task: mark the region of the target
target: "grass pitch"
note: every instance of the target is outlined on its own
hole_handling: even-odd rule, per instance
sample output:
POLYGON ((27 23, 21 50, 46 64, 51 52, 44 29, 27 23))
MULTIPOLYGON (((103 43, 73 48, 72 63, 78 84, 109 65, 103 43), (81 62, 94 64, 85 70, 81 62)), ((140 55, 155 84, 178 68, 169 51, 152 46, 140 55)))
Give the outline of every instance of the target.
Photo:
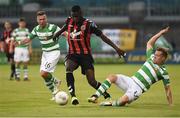
MULTIPOLYGON (((168 65, 167 68, 169 72, 171 79, 171 87, 173 95, 174 106, 171 107, 167 105, 167 102, 164 89, 162 82, 159 82, 152 86, 150 90, 142 95, 138 100, 124 107, 101 107, 96 104, 91 104, 87 102, 87 98, 91 96, 95 91, 94 89, 89 86, 86 80, 85 76, 81 75, 80 68, 74 72, 75 78, 76 93, 80 103, 80 105, 76 106, 71 105, 70 98, 67 105, 63 106, 58 106, 55 102, 48 100, 52 97, 50 93, 44 84, 43 80, 39 74, 39 65, 33 65, 29 66, 29 75, 30 81, 26 82, 21 80, 20 82, 14 81, 9 81, 9 65, 0 65, 0 117, 81 117, 122 117, 120 116, 127 117, 125 116, 134 117, 144 116, 153 117, 155 116, 160 117, 169 117, 180 116, 180 72, 180 65, 168 65)), ((103 82, 107 75, 113 73, 120 73, 131 76, 133 73, 139 69, 140 65, 95 65, 96 79, 101 82, 103 82)), ((67 88, 65 78, 65 70, 63 65, 58 65, 55 73, 53 74, 58 78, 62 80, 61 89, 67 92, 67 88)), ((117 87, 113 85, 109 90, 111 94, 113 99, 116 99, 123 94, 117 87)), ((98 100, 103 102, 103 96, 98 100)))

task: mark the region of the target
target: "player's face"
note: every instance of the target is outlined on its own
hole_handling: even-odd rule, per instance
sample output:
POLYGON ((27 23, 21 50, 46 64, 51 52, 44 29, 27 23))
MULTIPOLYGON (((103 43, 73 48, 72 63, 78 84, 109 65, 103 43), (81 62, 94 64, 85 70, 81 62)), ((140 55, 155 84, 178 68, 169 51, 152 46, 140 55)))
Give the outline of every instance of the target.
POLYGON ((71 15, 74 21, 77 22, 79 21, 81 16, 81 12, 80 11, 78 12, 72 12, 71 10, 71 15))
POLYGON ((45 15, 39 15, 41 16, 37 16, 37 20, 38 24, 42 27, 46 26, 47 22, 47 16, 45 15))
POLYGON ((5 29, 11 29, 11 24, 8 22, 7 21, 4 25, 5 29))
POLYGON ((161 51, 155 51, 155 54, 153 62, 156 64, 160 65, 164 64, 164 63, 166 59, 163 55, 161 51))
POLYGON ((26 24, 26 22, 22 21, 21 21, 18 23, 20 28, 25 28, 26 24))

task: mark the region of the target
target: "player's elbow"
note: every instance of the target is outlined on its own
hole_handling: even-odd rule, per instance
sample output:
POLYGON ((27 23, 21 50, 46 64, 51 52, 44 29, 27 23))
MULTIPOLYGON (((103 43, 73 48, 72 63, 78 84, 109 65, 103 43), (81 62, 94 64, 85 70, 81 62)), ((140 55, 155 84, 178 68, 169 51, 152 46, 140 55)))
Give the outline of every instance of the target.
POLYGON ((146 46, 147 48, 148 49, 149 49, 153 47, 153 44, 151 42, 147 42, 146 46))

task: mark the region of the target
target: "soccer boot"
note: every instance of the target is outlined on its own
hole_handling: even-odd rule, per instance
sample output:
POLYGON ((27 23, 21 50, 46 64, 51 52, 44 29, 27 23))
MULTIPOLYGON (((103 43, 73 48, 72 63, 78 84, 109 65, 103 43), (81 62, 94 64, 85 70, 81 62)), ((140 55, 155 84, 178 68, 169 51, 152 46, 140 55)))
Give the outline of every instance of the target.
POLYGON ((20 81, 20 76, 19 78, 16 74, 15 76, 15 80, 18 81, 20 81))
POLYGON ((88 102, 93 103, 97 103, 98 101, 98 96, 96 95, 92 95, 89 99, 88 97, 88 102))
POLYGON ((56 89, 52 92, 52 98, 49 100, 54 101, 55 100, 55 96, 59 91, 60 90, 56 89))
POLYGON ((26 77, 25 76, 24 81, 28 81, 30 80, 26 77))
POLYGON ((103 101, 105 102, 101 102, 100 105, 101 106, 112 106, 112 101, 103 101))
POLYGON ((78 105, 79 103, 79 102, 77 98, 78 97, 73 96, 71 100, 72 105, 78 105))

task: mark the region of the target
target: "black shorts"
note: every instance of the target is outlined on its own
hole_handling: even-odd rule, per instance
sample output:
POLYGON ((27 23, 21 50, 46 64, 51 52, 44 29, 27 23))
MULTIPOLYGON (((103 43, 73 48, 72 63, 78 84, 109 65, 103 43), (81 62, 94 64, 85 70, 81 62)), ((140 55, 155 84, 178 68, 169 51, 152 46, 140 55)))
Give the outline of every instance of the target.
POLYGON ((6 53, 6 55, 9 63, 10 59, 14 60, 14 53, 6 53))
POLYGON ((85 55, 81 54, 68 54, 66 57, 65 61, 70 59, 71 60, 78 64, 78 66, 81 66, 81 73, 85 75, 85 71, 89 69, 93 69, 94 71, 94 64, 93 66, 94 62, 92 55, 88 54, 85 55))

